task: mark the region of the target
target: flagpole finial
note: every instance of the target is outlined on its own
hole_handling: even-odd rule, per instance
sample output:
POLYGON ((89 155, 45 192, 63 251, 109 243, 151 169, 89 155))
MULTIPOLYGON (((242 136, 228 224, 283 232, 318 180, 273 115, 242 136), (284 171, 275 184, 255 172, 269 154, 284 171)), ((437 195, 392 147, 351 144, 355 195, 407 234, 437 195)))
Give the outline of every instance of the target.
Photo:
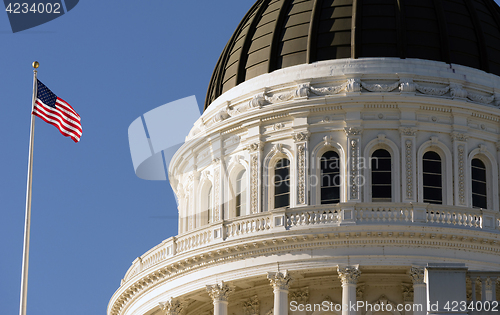
POLYGON ((32 64, 33 68, 36 69, 39 67, 39 62, 38 61, 34 61, 32 64))

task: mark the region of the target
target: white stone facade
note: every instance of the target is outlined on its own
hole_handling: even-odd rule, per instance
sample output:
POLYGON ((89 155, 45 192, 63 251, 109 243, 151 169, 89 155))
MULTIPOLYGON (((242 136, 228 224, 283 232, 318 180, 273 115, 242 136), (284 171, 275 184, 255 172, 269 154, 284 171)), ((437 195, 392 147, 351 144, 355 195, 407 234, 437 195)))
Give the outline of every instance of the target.
MULTIPOLYGON (((108 315, 179 314, 315 314, 377 314, 369 311, 290 311, 290 302, 309 303, 363 301, 373 304, 427 303, 448 297, 427 293, 446 288, 439 277, 451 277, 459 284, 451 289, 458 298, 495 301, 500 270, 499 153, 500 139, 500 77, 470 68, 423 60, 383 58, 327 61, 287 68, 254 78, 231 89, 212 103, 195 125, 169 166, 169 178, 179 201, 179 235, 166 240, 134 261, 109 304, 108 315), (322 205, 321 184, 321 157, 330 150, 338 154, 338 202, 322 205), (439 155, 441 183, 432 184, 440 189, 441 204, 426 202, 424 156, 428 151, 439 155), (380 149, 388 153, 390 183, 388 200, 380 197, 374 190, 379 174, 372 169, 373 154, 380 149), (289 160, 289 204, 281 207, 276 196, 282 190, 276 185, 277 163, 283 159, 289 160), (480 171, 486 175, 484 180, 477 180, 480 171), (484 184, 487 192, 476 190, 484 184), (473 167, 479 160, 484 167, 473 167), (439 263, 456 264, 445 267, 439 263)), ((425 314, 425 311, 404 311, 396 314, 425 314)))

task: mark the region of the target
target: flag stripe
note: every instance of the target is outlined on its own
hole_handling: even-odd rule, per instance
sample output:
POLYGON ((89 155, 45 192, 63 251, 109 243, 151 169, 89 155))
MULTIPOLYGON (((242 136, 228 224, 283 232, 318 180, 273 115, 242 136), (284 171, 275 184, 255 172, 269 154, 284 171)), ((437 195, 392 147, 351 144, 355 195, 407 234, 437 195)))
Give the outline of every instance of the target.
POLYGON ((67 129, 61 126, 61 122, 58 120, 53 119, 46 115, 42 112, 40 111, 36 111, 38 112, 34 112, 35 115, 41 118, 48 123, 49 123, 57 127, 62 134, 66 136, 70 136, 78 139, 82 136, 81 135, 78 131, 73 131, 69 129, 67 129))
POLYGON ((53 108, 42 103, 38 101, 37 100, 36 105, 37 105, 35 109, 39 110, 45 113, 46 115, 50 116, 59 121, 68 129, 71 129, 81 134, 81 128, 79 123, 72 120, 66 116, 63 115, 57 108, 53 108))
POLYGON ((82 134, 81 117, 68 103, 58 97, 39 80, 37 80, 37 94, 32 114, 37 116, 46 122, 56 127, 64 136, 72 138, 75 142, 79 142, 82 134))

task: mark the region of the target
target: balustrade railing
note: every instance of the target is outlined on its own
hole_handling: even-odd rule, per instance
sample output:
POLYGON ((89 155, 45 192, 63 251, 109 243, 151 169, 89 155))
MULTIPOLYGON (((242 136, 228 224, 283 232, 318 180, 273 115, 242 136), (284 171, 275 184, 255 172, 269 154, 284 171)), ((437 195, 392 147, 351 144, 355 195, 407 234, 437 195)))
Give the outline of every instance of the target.
POLYGON ((226 220, 199 228, 176 237, 171 237, 135 260, 124 277, 124 282, 135 275, 176 255, 227 240, 246 236, 277 232, 287 230, 331 226, 333 227, 345 224, 369 225, 378 224, 411 225, 427 225, 473 229, 483 229, 492 232, 500 233, 500 213, 479 209, 440 205, 399 203, 351 203, 313 206, 266 212, 226 220))

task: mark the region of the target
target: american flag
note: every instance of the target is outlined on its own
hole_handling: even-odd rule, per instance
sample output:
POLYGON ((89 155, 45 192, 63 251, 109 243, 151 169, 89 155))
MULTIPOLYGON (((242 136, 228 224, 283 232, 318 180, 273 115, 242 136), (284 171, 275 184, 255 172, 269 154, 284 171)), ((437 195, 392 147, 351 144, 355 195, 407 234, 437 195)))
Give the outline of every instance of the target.
POLYGON ((66 102, 57 96, 40 81, 37 79, 37 93, 35 105, 32 113, 44 120, 44 121, 57 127, 62 134, 67 137, 71 137, 75 143, 79 141, 82 134, 81 119, 78 113, 66 102))

